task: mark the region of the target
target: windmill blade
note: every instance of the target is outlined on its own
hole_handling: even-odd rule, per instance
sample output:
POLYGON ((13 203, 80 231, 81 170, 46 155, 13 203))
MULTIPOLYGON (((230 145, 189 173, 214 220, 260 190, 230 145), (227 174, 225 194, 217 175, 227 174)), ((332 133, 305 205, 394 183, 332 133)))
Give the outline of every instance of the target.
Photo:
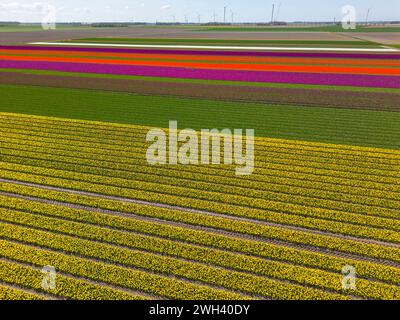
POLYGON ((278 19, 280 12, 282 2, 281 4, 280 2, 278 8, 277 13, 275 19, 275 21, 278 21, 278 19))

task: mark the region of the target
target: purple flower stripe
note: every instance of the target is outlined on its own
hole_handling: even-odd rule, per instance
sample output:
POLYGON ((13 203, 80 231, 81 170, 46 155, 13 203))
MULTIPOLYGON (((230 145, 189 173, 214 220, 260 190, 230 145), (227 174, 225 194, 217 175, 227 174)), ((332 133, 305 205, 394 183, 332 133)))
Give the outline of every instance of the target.
POLYGON ((145 49, 111 48, 87 47, 66 47, 58 46, 60 47, 44 46, 0 46, 0 49, 23 50, 37 50, 60 51, 83 52, 98 52, 121 53, 161 54, 192 55, 209 55, 213 56, 217 55, 228 56, 241 56, 276 57, 291 57, 326 58, 339 58, 362 59, 391 59, 400 60, 400 54, 382 54, 352 53, 323 53, 301 52, 268 52, 254 51, 250 52, 240 51, 221 51, 199 50, 172 50, 145 49))
POLYGON ((66 72, 124 75, 129 75, 157 77, 216 80, 258 82, 286 83, 301 84, 328 85, 370 87, 395 88, 400 88, 400 77, 392 76, 359 75, 351 74, 332 74, 310 73, 272 72, 248 71, 224 70, 199 69, 166 67, 111 65, 76 63, 13 61, 8 61, 2 60, 0 63, 0 68, 34 69, 41 70, 50 70, 66 72))

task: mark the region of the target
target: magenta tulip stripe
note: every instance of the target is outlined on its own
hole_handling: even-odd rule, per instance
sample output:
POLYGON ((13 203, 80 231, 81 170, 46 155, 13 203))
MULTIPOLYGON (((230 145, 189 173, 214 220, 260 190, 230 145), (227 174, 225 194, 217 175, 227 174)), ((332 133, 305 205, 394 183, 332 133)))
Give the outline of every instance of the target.
POLYGON ((309 85, 346 86, 395 89, 400 88, 400 54, 384 54, 324 53, 262 52, 216 51, 152 50, 101 48, 71 47, 62 46, 58 47, 38 46, 0 46, 0 69, 26 69, 111 75, 120 75, 224 81, 235 81, 261 83, 275 83, 309 85))
POLYGON ((393 59, 400 60, 400 53, 386 54, 351 53, 315 52, 259 52, 255 51, 251 52, 247 51, 224 51, 198 50, 150 49, 139 49, 117 48, 70 47, 62 46, 57 47, 47 46, 0 46, 0 50, 7 49, 33 50, 36 51, 45 50, 50 51, 89 52, 129 53, 154 54, 194 55, 227 56, 239 56, 262 57, 294 57, 317 58, 337 58, 360 59, 375 59, 379 60, 384 59, 393 59))
POLYGON ((370 75, 336 74, 303 73, 287 72, 272 72, 250 71, 228 70, 196 69, 165 67, 132 66, 120 65, 107 65, 87 63, 69 63, 47 62, 13 61, 0 61, 0 68, 50 70, 66 72, 74 72, 104 74, 145 76, 154 77, 182 78, 191 79, 215 80, 278 83, 347 86, 370 87, 395 88, 400 88, 400 79, 396 76, 376 76, 370 75))

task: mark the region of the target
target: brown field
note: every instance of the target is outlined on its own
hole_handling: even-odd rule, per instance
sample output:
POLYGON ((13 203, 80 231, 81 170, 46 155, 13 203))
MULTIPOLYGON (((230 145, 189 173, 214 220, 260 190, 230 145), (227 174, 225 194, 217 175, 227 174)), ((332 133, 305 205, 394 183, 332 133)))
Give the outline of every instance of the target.
POLYGON ((227 85, 184 83, 174 83, 125 79, 99 78, 89 78, 70 76, 36 75, 32 74, 9 73, 1 72, 0 77, 0 84, 14 84, 44 86, 65 88, 90 89, 124 92, 130 92, 140 94, 177 96, 234 101, 248 101, 262 103, 285 104, 294 104, 300 106, 317 106, 375 110, 400 111, 400 93, 374 92, 358 92, 334 90, 307 89, 240 86, 227 85))
POLYGON ((190 32, 186 31, 186 33, 182 33, 171 36, 177 37, 178 35, 182 38, 203 39, 211 39, 244 40, 280 40, 315 41, 358 41, 356 39, 349 37, 345 34, 339 34, 327 32, 256 32, 247 32, 243 31, 237 32, 190 32))
POLYGON ((371 33, 352 33, 352 36, 361 40, 363 40, 375 42, 383 44, 391 45, 396 44, 400 44, 400 33, 398 32, 393 32, 387 33, 383 32, 371 33))
MULTIPOLYGON (((169 27, 163 28, 133 27, 127 28, 100 28, 73 30, 36 31, 18 32, 5 32, 1 33, 0 44, 23 44, 36 41, 52 41, 95 37, 150 38, 201 39, 248 40, 300 40, 305 41, 309 40, 332 41, 358 41, 353 37, 345 34, 326 32, 197 32, 191 28, 179 28, 169 27)), ((377 36, 385 37, 385 33, 377 36)))

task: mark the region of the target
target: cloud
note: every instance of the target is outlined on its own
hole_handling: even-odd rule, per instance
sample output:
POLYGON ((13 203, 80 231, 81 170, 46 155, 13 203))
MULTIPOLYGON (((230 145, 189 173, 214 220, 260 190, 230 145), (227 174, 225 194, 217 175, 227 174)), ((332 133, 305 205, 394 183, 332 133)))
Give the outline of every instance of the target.
POLYGON ((160 7, 162 8, 159 9, 163 10, 167 10, 171 8, 171 5, 167 4, 160 7))

